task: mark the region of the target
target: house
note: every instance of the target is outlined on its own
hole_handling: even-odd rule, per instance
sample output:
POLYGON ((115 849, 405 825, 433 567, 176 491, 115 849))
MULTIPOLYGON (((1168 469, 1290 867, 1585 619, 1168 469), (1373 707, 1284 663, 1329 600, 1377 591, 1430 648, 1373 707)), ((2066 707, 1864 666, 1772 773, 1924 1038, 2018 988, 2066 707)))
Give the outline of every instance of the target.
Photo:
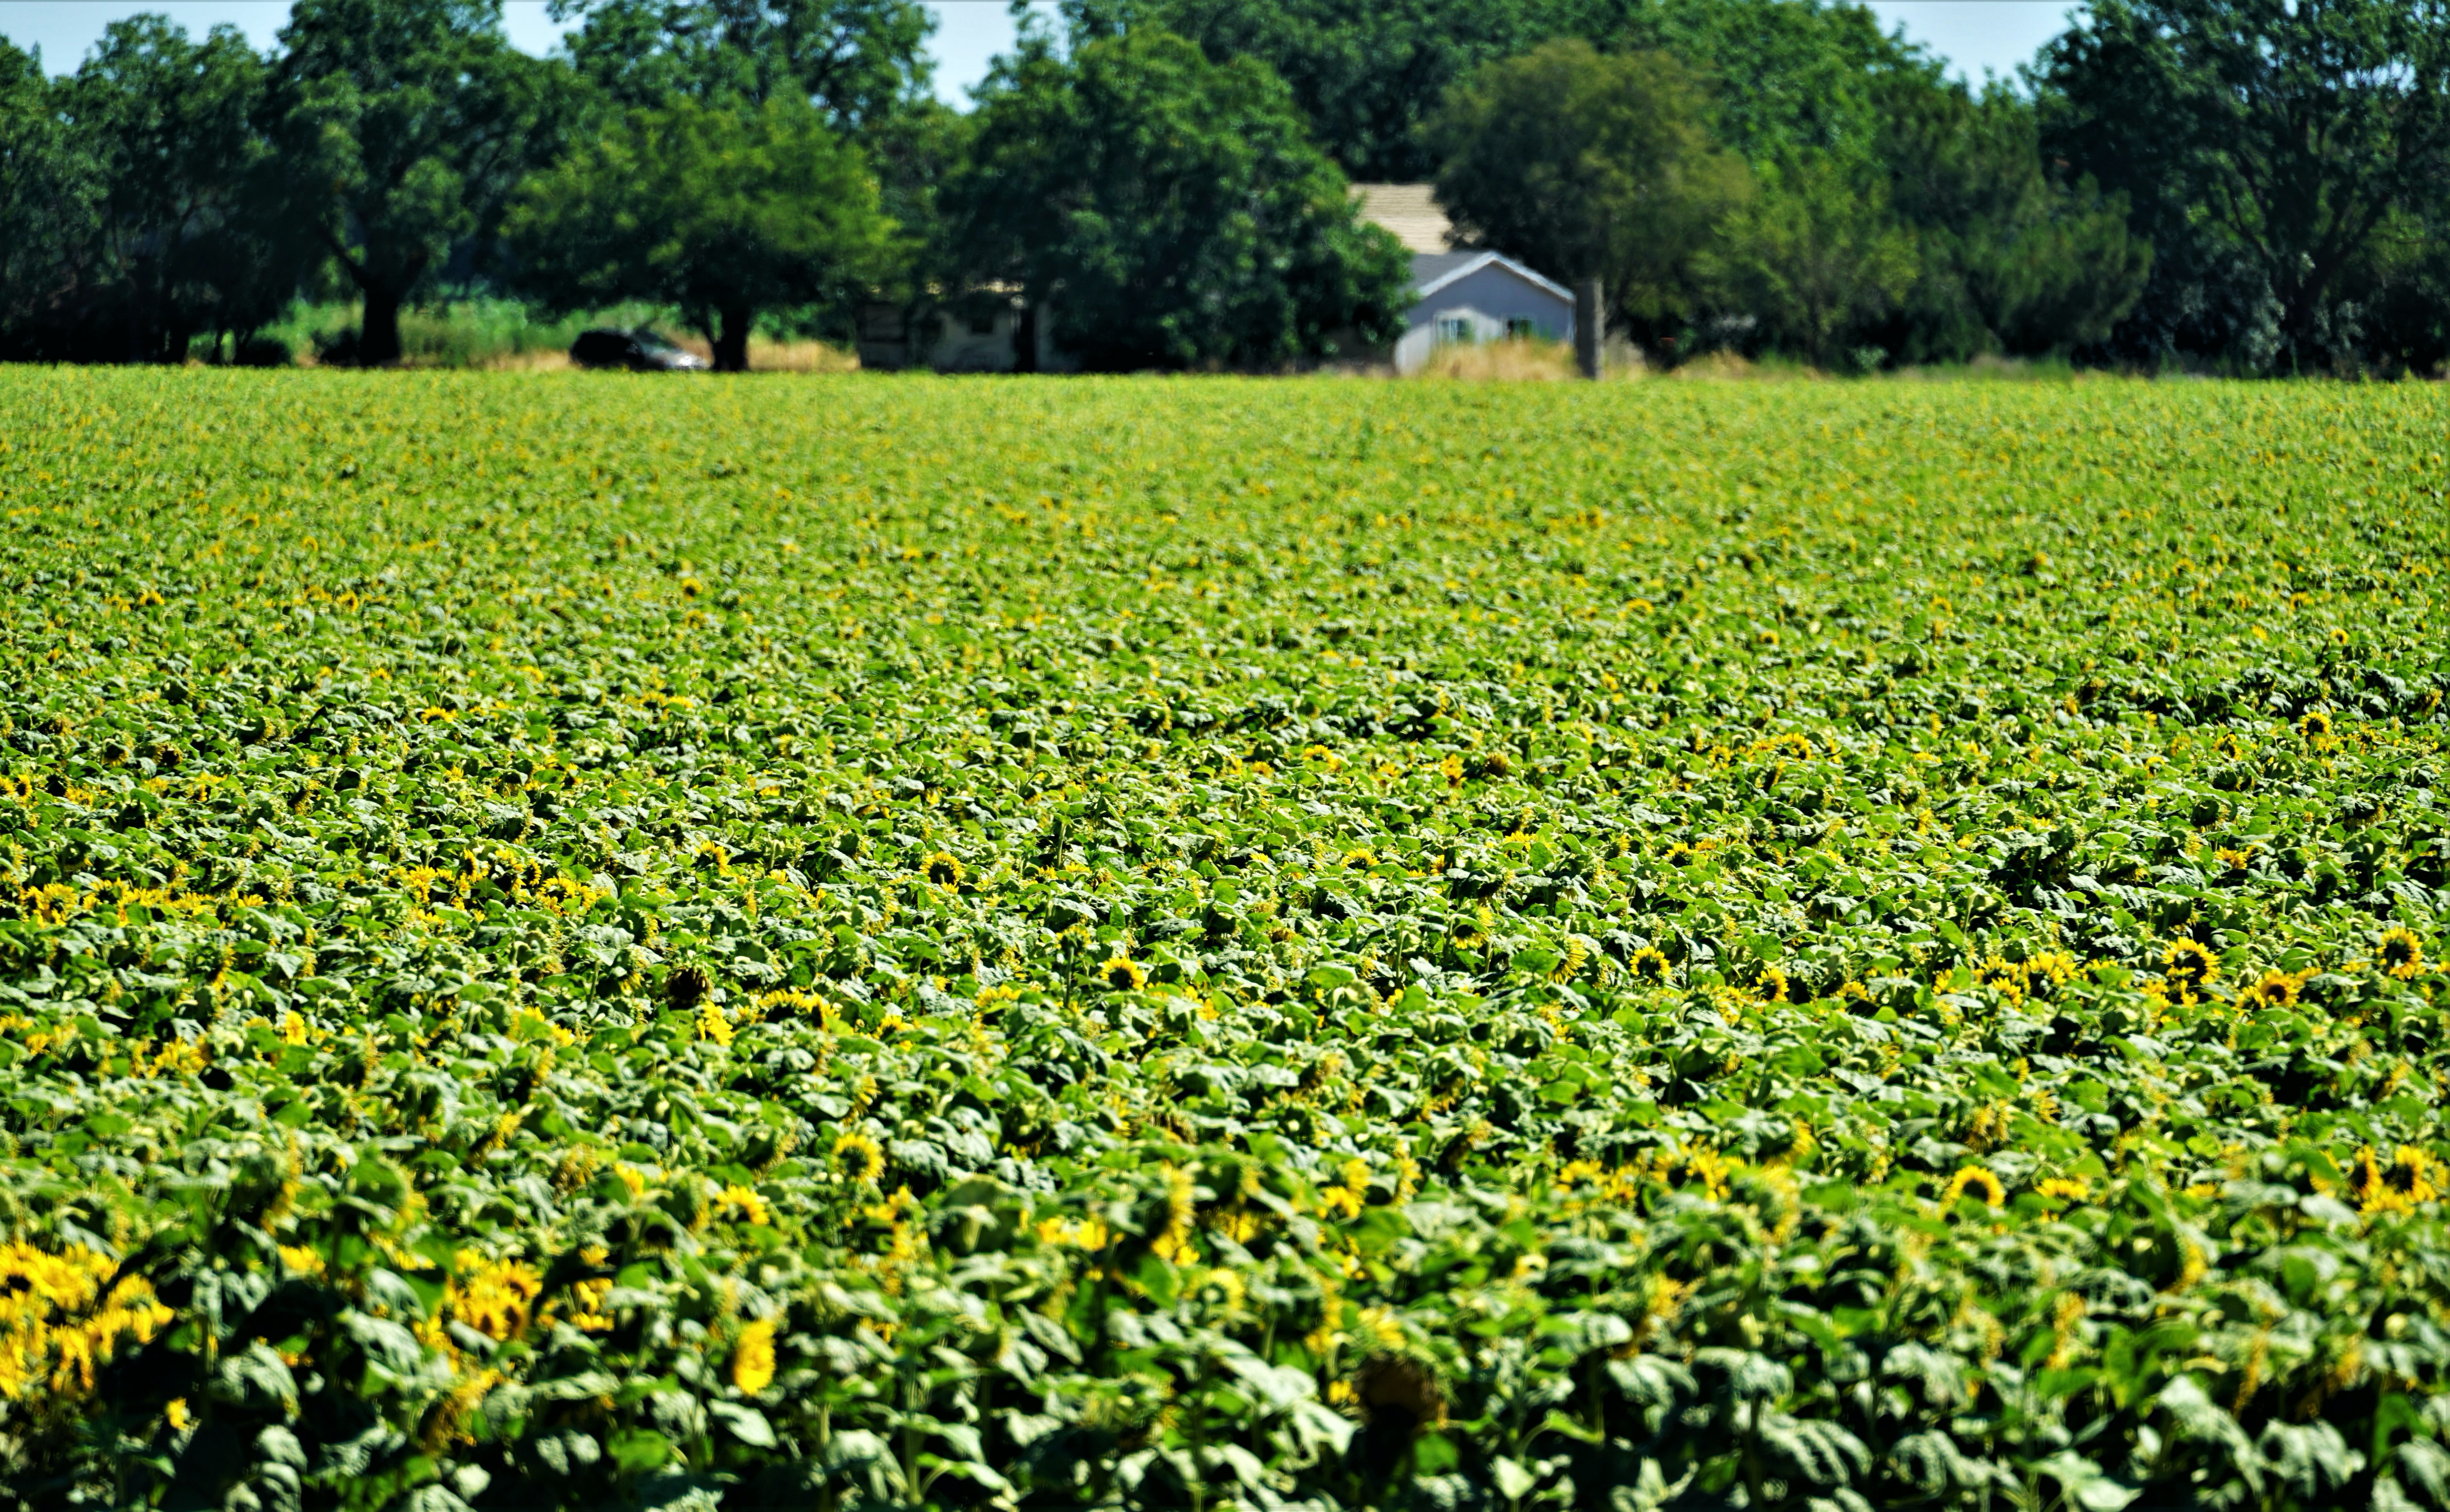
POLYGON ((1575 300, 1571 290, 1500 252, 1452 249, 1452 227, 1427 184, 1365 184, 1353 185, 1363 219, 1390 230, 1411 254, 1416 302, 1410 314, 1407 332, 1381 357, 1405 375, 1419 372, 1439 345, 1527 337, 1570 343, 1575 332, 1575 300))

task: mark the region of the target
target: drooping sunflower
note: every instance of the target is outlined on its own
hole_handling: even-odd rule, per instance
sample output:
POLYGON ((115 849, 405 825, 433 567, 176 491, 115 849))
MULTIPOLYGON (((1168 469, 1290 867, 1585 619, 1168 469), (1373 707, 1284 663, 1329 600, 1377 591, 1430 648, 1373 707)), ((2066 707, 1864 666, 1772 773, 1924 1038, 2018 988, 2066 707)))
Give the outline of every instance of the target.
POLYGON ((847 1180, 857 1184, 872 1183, 884 1173, 885 1166, 881 1146, 872 1136, 858 1131, 848 1131, 840 1135, 833 1144, 831 1154, 835 1170, 847 1180))
POLYGON ((2219 973, 2218 962, 2207 947, 2194 940, 2182 938, 2170 941, 2165 949, 2162 962, 2163 976, 2172 989, 2187 1000, 2192 1000, 2219 973))
POLYGON ((2080 967, 2075 959, 2067 951, 2050 950, 2032 955, 2023 964, 2023 989, 2029 997, 2047 998, 2073 978, 2080 967))
POLYGON ((2419 1205, 2436 1200, 2443 1193, 2434 1178, 2440 1173, 2438 1164, 2420 1149, 2400 1145, 2388 1165, 2383 1165, 2371 1146, 2360 1148, 2349 1173, 2349 1187, 2362 1212, 2409 1212, 2419 1205))
POLYGON ((2005 1202, 2005 1189, 1997 1176, 1985 1167, 1968 1166, 1959 1170, 1951 1179, 1942 1198, 1942 1206, 1952 1206, 1963 1196, 1974 1195, 1993 1209, 1999 1207, 2005 1202))
POLYGON ((939 850, 927 854, 923 860, 922 868, 926 881, 933 885, 948 890, 958 889, 965 875, 962 862, 949 852, 939 850))
POLYGON ((2267 971, 2239 993, 2237 999, 2240 1006, 2248 1009, 2289 1006, 2298 1001, 2304 980, 2298 976, 2272 969, 2267 971))
POLYGON ((1995 953, 1976 964, 1974 973, 1976 984, 1993 987, 2011 1004, 2020 1002, 2026 992, 2026 974, 2023 962, 2011 962, 2002 955, 1995 953))
POLYGON ((1631 973, 1638 981, 1652 985, 1662 985, 1669 979, 1671 966, 1664 955, 1655 947, 1644 946, 1635 952, 1628 962, 1631 973))
POLYGON ((1118 952, 1107 959, 1099 968, 1099 979, 1110 988, 1118 991, 1138 991, 1147 984, 1146 972, 1135 961, 1118 952))
POLYGON ((2404 980, 2412 979, 2423 969, 2424 957, 2421 943, 2411 931, 2403 927, 2394 927, 2382 934, 2379 948, 2380 960, 2389 976, 2404 980))

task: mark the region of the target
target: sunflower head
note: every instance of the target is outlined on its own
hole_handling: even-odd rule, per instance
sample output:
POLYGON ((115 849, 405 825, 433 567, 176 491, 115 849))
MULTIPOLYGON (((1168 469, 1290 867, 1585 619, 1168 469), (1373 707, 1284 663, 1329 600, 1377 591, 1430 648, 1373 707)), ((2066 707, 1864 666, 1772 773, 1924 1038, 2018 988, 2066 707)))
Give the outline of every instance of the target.
POLYGON ((2020 1001, 2026 992, 2026 973, 2023 962, 2010 962, 2004 956, 1994 953, 1974 966, 1974 979, 1977 984, 1990 986, 1997 990, 2010 1004, 2020 1001))
POLYGON ((1981 1166, 1968 1166, 1959 1170, 1951 1179, 1942 1199, 1943 1206, 1952 1206, 1964 1196, 1975 1196, 1989 1207, 1997 1208, 2005 1202, 2005 1190, 1997 1175, 1981 1166))
POLYGON ((1118 952, 1108 959, 1099 967, 1099 979, 1108 987, 1117 991, 1136 991, 1145 987, 1147 980, 1146 973, 1138 964, 1118 952))
POLYGON ((2265 972, 2238 995, 2238 1003, 2247 1009, 2289 1006, 2297 1001, 2302 988, 2300 977, 2273 969, 2265 972))
POLYGON ((2299 726, 2302 734, 2309 740, 2318 742, 2328 738, 2333 732, 2333 724, 2328 712, 2316 708, 2304 715, 2299 726))
POLYGON ((960 860, 948 852, 940 850, 928 854, 924 860, 923 868, 926 881, 935 885, 948 890, 958 888, 964 878, 964 869, 960 860))
POLYGON ((2421 941, 2411 931, 2403 927, 2395 927, 2384 932, 2380 940, 2380 960, 2390 976, 2401 979, 2413 979, 2422 968, 2424 957, 2421 941))
POLYGON ((1690 866, 1698 858, 1698 852, 1681 841, 1671 843, 1661 859, 1668 865, 1681 868, 1690 866))
POLYGON ((1757 983, 1757 991, 1764 1002, 1783 1002, 1789 1000, 1792 986, 1786 975, 1779 967, 1772 965, 1763 969, 1757 983))
POLYGON ((2207 947, 2196 941, 2183 938, 2169 941, 2163 955, 2163 976, 2172 988, 2187 996, 2197 994, 2219 974, 2218 963, 2207 947))
POLYGON ((2027 995, 2039 998, 2049 996, 2074 977, 2080 966, 2071 955, 2062 950, 2051 950, 2038 953, 2029 958, 2022 965, 2022 986, 2027 995))
POLYGON ((840 1135, 832 1147, 832 1159, 835 1170, 847 1180, 860 1185, 874 1182, 882 1175, 885 1166, 881 1146, 872 1136, 859 1131, 848 1131, 840 1135))
POLYGON ((1670 974, 1670 963, 1662 952, 1655 947, 1645 946, 1636 951, 1629 961, 1629 968, 1636 980, 1654 985, 1666 983, 1670 974))
POLYGON ((774 1341, 777 1326, 776 1320, 768 1318, 752 1321, 742 1328, 735 1342, 729 1370, 732 1385, 745 1394, 753 1396, 765 1390, 774 1379, 776 1362, 774 1341))
POLYGON ((2433 1177, 2441 1173, 2439 1164, 2418 1148, 2400 1145, 2386 1164, 2369 1145, 2359 1150, 2349 1174, 2349 1188, 2363 1212, 2409 1212, 2421 1204, 2437 1200, 2443 1192, 2433 1177))

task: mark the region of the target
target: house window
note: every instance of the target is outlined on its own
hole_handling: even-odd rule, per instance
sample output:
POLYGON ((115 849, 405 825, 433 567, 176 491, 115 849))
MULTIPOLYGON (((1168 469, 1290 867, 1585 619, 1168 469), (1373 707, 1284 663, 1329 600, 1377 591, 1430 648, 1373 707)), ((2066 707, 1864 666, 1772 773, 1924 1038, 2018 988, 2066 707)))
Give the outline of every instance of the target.
POLYGON ((1437 339, 1440 343, 1469 343, 1475 339, 1474 322, 1468 317, 1441 318, 1437 323, 1437 339))
POLYGON ((1535 339, 1539 334, 1535 323, 1530 318, 1507 318, 1505 323, 1506 335, 1508 339, 1519 340, 1535 339))

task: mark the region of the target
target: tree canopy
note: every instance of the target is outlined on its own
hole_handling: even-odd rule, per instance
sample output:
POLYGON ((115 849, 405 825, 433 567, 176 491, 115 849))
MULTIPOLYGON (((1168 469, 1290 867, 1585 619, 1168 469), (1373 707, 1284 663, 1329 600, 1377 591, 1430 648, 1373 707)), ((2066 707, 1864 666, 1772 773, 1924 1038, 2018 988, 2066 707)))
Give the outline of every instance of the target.
POLYGON ((679 96, 660 107, 632 110, 616 126, 527 184, 507 225, 527 285, 563 308, 638 300, 678 306, 713 342, 718 370, 745 371, 749 329, 759 308, 816 301, 879 273, 891 233, 860 150, 832 132, 816 109, 793 96, 775 97, 751 113, 679 96))
POLYGON ((565 101, 549 66, 510 49, 500 31, 498 0, 298 0, 281 38, 287 50, 272 81, 265 110, 273 140, 289 161, 285 180, 301 223, 311 227, 364 300, 361 360, 379 364, 398 359, 399 309, 440 267, 456 242, 490 235, 525 174, 552 156, 565 101))
POLYGON ((1429 140, 1443 159, 1436 196, 1461 235, 1565 279, 1603 278, 1615 316, 1647 330, 1686 319, 1693 303, 1692 261, 1710 242, 1720 223, 1752 194, 1751 175, 1741 159, 1720 145, 1713 133, 1714 104, 1694 72, 1669 54, 1652 51, 1604 55, 1579 39, 1562 39, 1486 68, 1449 94, 1444 109, 1430 124, 1429 140))
POLYGON ((924 46, 935 28, 934 16, 917 0, 553 0, 555 20, 584 19, 568 43, 576 69, 618 108, 651 108, 678 95, 708 103, 731 100, 755 107, 771 99, 794 95, 818 107, 838 129, 867 132, 925 95, 932 67, 924 46))
POLYGON ((1359 222, 1344 176, 1313 144, 1285 87, 1256 60, 1212 63, 1193 43, 1153 27, 1086 41, 1065 58, 1041 42, 1001 68, 985 88, 967 162, 944 192, 950 237, 971 281, 1015 287, 1028 302, 1054 301, 1056 339, 1091 367, 1267 366, 1392 339, 1409 300, 1409 262, 1390 234, 1359 222))
POLYGON ((2442 0, 2098 0, 2086 26, 2070 30, 2048 48, 2040 72, 2051 147, 2073 167, 2128 197, 2137 230, 2162 251, 2141 341, 2153 344, 2233 343, 2254 359, 2320 364, 2359 339, 2360 302, 2340 296, 2361 268, 2370 274, 2379 238, 2416 231, 2450 199, 2450 4, 2442 0))

